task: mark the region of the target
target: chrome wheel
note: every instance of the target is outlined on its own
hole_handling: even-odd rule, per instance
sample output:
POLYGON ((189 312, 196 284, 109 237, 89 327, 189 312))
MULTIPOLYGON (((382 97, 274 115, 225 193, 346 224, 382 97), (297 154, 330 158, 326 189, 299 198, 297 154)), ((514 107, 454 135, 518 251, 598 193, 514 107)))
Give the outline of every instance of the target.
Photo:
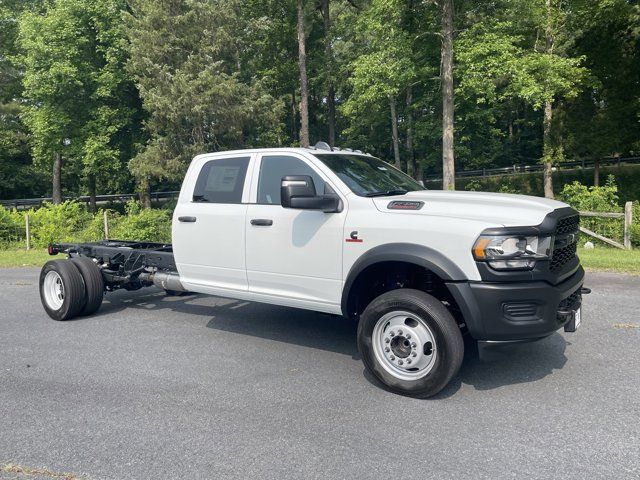
POLYGON ((49 271, 44 278, 43 287, 43 292, 45 301, 50 309, 54 310, 58 310, 62 307, 64 299, 64 285, 60 276, 56 271, 49 271))
POLYGON ((377 360, 385 370, 395 377, 402 380, 415 380, 426 376, 433 368, 437 355, 436 346, 433 333, 427 325, 425 321, 415 314, 405 311, 394 311, 386 314, 378 320, 373 330, 372 339, 374 353, 377 360))

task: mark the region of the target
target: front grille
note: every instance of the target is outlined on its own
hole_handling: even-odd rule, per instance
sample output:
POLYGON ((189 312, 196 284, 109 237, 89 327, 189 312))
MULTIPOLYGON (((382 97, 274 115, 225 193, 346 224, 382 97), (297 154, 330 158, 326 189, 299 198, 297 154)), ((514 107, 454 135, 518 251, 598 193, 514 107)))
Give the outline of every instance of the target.
MULTIPOLYGON (((552 273, 555 273, 561 270, 565 265, 576 257, 577 249, 577 236, 571 242, 559 248, 554 248, 549 268, 552 273)), ((577 234, 579 230, 579 216, 578 214, 560 219, 557 223, 555 232, 556 240, 571 234, 577 234)))
POLYGON ((578 214, 560 219, 557 223, 555 233, 558 236, 565 235, 571 233, 576 233, 579 229, 579 215, 578 214))

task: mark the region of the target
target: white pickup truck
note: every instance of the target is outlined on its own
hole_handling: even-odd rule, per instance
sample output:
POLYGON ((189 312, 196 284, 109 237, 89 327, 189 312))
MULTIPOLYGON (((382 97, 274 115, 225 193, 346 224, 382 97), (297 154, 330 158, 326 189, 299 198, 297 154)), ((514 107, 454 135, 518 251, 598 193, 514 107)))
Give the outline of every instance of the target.
POLYGON ((479 342, 517 342, 544 338, 560 328, 574 332, 580 323, 584 273, 575 251, 580 218, 575 210, 558 201, 519 195, 449 191, 427 191, 417 182, 383 161, 357 151, 333 149, 322 143, 313 148, 256 149, 203 154, 194 158, 185 177, 173 218, 173 245, 112 240, 80 244, 56 244, 49 246, 49 254, 66 253, 70 259, 48 261, 39 276, 41 299, 47 314, 58 321, 97 312, 105 292, 123 288, 131 290, 154 285, 170 292, 187 291, 337 314, 358 321, 358 347, 366 368, 393 392, 418 397, 430 397, 444 388, 460 368, 464 351, 463 336, 479 342))

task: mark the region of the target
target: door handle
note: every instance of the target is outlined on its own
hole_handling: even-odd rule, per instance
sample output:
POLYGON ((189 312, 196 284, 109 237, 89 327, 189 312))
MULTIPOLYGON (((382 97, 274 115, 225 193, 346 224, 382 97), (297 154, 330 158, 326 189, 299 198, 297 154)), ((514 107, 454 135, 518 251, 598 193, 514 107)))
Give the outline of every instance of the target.
POLYGON ((269 219, 253 219, 250 221, 251 225, 258 226, 269 226, 273 225, 273 220, 269 219))
POLYGON ((178 216, 178 221, 183 222, 191 223, 196 222, 196 217, 194 216, 180 216, 179 218, 178 216))

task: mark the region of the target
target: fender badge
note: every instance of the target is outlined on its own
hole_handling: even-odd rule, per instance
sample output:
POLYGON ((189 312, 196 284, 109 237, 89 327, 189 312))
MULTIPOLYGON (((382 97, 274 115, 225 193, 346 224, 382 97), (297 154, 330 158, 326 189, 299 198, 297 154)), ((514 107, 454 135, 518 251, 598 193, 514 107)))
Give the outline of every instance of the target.
POLYGON ((425 203, 421 201, 391 201, 387 206, 388 209, 397 210, 420 210, 425 203))
POLYGON ((352 231, 350 234, 350 238, 345 239, 346 242, 349 243, 361 243, 364 241, 363 240, 358 238, 358 231, 352 231))

